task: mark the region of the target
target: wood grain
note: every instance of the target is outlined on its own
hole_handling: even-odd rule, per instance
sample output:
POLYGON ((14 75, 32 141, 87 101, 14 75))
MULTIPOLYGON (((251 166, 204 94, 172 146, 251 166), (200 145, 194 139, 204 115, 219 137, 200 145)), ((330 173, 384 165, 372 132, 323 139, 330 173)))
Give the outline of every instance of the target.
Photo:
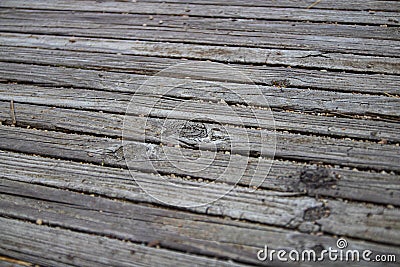
MULTIPOLYGON (((400 138, 398 134, 400 130, 398 123, 393 123, 382 121, 359 119, 330 117, 328 116, 319 116, 288 112, 273 111, 274 122, 274 128, 279 131, 285 131, 299 133, 306 135, 310 134, 338 138, 350 138, 368 140, 378 142, 385 140, 395 144, 400 142, 400 138)), ((124 115, 116 109, 109 113, 62 108, 20 103, 15 103, 18 115, 18 126, 23 127, 33 127, 54 130, 106 136, 117 138, 122 135, 122 127, 124 115)), ((0 101, 0 120, 3 124, 12 125, 13 121, 9 115, 8 102, 0 101)), ((273 127, 272 125, 267 125, 267 128, 273 127)))
MULTIPOLYGON (((43 266, 135 266, 155 266, 162 262, 166 265, 173 265, 179 257, 179 264, 183 266, 193 266, 194 263, 199 266, 247 266, 241 264, 193 255, 185 253, 151 247, 113 238, 57 228, 21 221, 4 218, 0 218, 2 234, 0 238, 0 253, 7 254, 43 266), (54 240, 57 240, 57 245, 54 244, 54 240)), ((72 228, 75 226, 70 224, 69 227, 72 228)))
MULTIPOLYGON (((2 193, 1 204, 3 208, 1 214, 9 217, 26 220, 35 221, 40 218, 42 224, 78 230, 84 232, 114 237, 138 243, 150 244, 156 239, 159 246, 176 250, 186 249, 190 253, 229 258, 247 263, 256 263, 255 254, 268 237, 270 246, 300 248, 305 243, 334 241, 332 237, 313 237, 295 230, 289 230, 270 226, 232 220, 228 218, 221 218, 179 211, 173 211, 157 207, 113 200, 86 195, 77 192, 73 192, 13 181, 2 180, 0 189, 2 193), (295 240, 280 240, 285 235, 289 237, 296 234, 305 237, 302 243, 295 240), (142 215, 138 219, 137 214, 142 215)), ((298 215, 295 219, 290 220, 289 210, 280 216, 287 219, 293 225, 302 221, 303 227, 298 227, 303 231, 315 228, 320 222, 322 231, 335 231, 350 238, 354 235, 372 238, 372 240, 382 240, 386 243, 396 244, 398 232, 398 226, 394 221, 399 211, 395 209, 388 209, 328 201, 326 206, 317 205, 313 207, 309 200, 308 207, 297 204, 305 209, 301 220, 298 215), (352 227, 351 222, 345 220, 347 215, 361 212, 356 221, 360 224, 352 227), (376 234, 366 233, 365 228, 370 224, 375 224, 374 228, 369 228, 376 234), (370 216, 366 218, 365 212, 370 212, 370 216), (386 225, 392 225, 392 229, 387 229, 386 225)), ((373 243, 356 241, 353 245, 378 247, 380 251, 385 248, 396 253, 400 250, 389 245, 373 245, 373 243)), ((279 209, 277 204, 264 202, 271 207, 264 207, 264 217, 270 216, 274 218, 273 209, 279 209)), ((283 202, 290 207, 290 201, 294 202, 302 199, 289 199, 283 202)), ((228 210, 221 206, 219 210, 228 212, 223 216, 229 216, 228 210)), ((246 204, 249 209, 254 204, 248 200, 246 204)), ((277 195, 272 202, 281 202, 277 195)), ((228 195, 225 201, 233 198, 228 195)), ((237 214, 241 208, 239 203, 237 214)), ((303 199, 303 204, 308 203, 303 199)))
MULTIPOLYGON (((0 2, 0 233, 0 266, 14 266, 177 266, 288 266, 283 263, 257 261, 256 252, 267 244, 270 249, 312 249, 316 251, 336 246, 338 237, 346 238, 350 249, 371 250, 375 253, 400 255, 400 152, 400 91, 399 2, 370 0, 339 1, 292 0, 272 1, 206 0, 202 1, 162 0, 121 1, 99 0, 44 1, 4 0, 0 2), (164 72, 144 90, 142 84, 160 71, 181 63, 192 63, 191 67, 170 73, 164 72), (240 71, 252 80, 253 84, 216 67, 217 62, 240 71)), ((312 262, 298 262, 290 266, 317 266, 312 262)), ((372 262, 358 262, 351 266, 377 266, 372 262)), ((329 266, 341 266, 334 262, 323 262, 329 266)))
MULTIPOLYGON (((276 190, 303 192, 312 195, 323 195, 335 197, 341 197, 364 201, 370 201, 379 203, 398 204, 399 185, 397 176, 382 173, 364 172, 335 168, 327 171, 315 169, 312 164, 293 164, 292 162, 275 160, 269 172, 270 161, 261 159, 249 163, 248 170, 239 182, 243 185, 249 185, 254 173, 255 167, 258 166, 258 176, 266 179, 260 187, 276 190), (309 181, 308 177, 306 169, 311 169, 309 181)), ((52 132, 32 131, 29 139, 20 133, 20 139, 26 138, 26 141, 22 143, 13 136, 11 140, 3 143, 2 147, 11 150, 48 156, 107 165, 126 168, 123 156, 120 152, 121 142, 93 137, 68 135, 59 133, 57 139, 52 132), (76 141, 70 139, 75 136, 76 141), (89 145, 84 145, 87 140, 89 145)), ((213 180, 220 176, 221 166, 225 166, 229 159, 228 155, 220 155, 214 164, 207 171, 202 173, 200 177, 195 178, 213 180)), ((186 177, 187 173, 165 163, 157 170, 163 173, 172 173, 186 177)), ((154 171, 145 168, 144 164, 139 164, 135 169, 146 171, 154 171)), ((146 145, 138 143, 137 148, 138 156, 146 145)), ((221 182, 231 183, 230 179, 221 182)))
MULTIPOLYGON (((234 63, 298 67, 312 69, 320 69, 338 71, 348 71, 360 73, 365 73, 400 74, 400 58, 366 55, 346 54, 323 52, 316 50, 290 50, 259 48, 226 46, 218 46, 195 44, 155 42, 140 41, 142 42, 131 42, 130 47, 119 49, 124 49, 124 53, 139 56, 147 56, 194 59, 199 60, 210 60, 225 63, 234 63)), ((39 30, 30 33, 54 34, 50 32, 41 32, 39 30)), ((75 33, 76 36, 85 37, 84 34, 75 33)), ((71 29, 66 29, 69 34, 71 29)), ((72 43, 77 43, 74 38, 72 43)), ((114 46, 117 41, 113 40, 114 46)), ((80 38, 78 42, 84 41, 80 38)), ((105 31, 101 29, 102 34, 105 31)))
MULTIPOLYGON (((157 46, 167 46, 167 44, 160 44, 162 41, 166 42, 194 44, 242 47, 239 51, 246 50, 243 46, 254 47, 250 50, 262 56, 272 48, 285 50, 290 49, 302 53, 298 50, 312 50, 327 53, 338 53, 377 56, 398 57, 400 50, 398 44, 400 37, 397 27, 357 26, 330 24, 317 24, 313 23, 247 20, 241 19, 233 21, 229 19, 156 15, 156 18, 150 19, 148 15, 79 12, 57 11, 4 9, 0 11, 1 17, 1 23, 0 30, 10 32, 45 34, 103 38, 139 40, 146 41, 158 41, 157 46), (253 49, 257 47, 265 49, 253 49)), ((254 58, 246 56, 248 63, 255 62, 254 58)), ((215 49, 228 50, 217 46, 215 49)), ((335 56, 327 54, 325 58, 335 56)), ((340 54, 336 54, 335 58, 340 58, 340 54)), ((174 53, 170 54, 164 53, 172 57, 174 53)), ((222 53, 227 57, 227 52, 222 53)))
MULTIPOLYGON (((394 145, 358 142, 351 140, 341 140, 324 137, 303 136, 295 134, 276 133, 277 143, 277 148, 275 153, 275 157, 280 158, 285 158, 293 160, 306 160, 319 161, 331 164, 339 164, 344 166, 348 166, 373 169, 378 170, 388 170, 399 171, 399 162, 398 155, 399 147, 394 145)), ((52 133, 52 137, 46 134, 35 133, 25 129, 16 129, 9 127, 1 127, 5 130, 2 133, 2 138, 12 138, 16 143, 24 147, 28 146, 28 136, 33 136, 32 142, 42 142, 47 138, 63 138, 56 136, 63 133, 52 133), (24 144, 20 144, 18 138, 26 138, 24 144), (18 131, 20 133, 15 136, 18 131)), ((186 119, 189 114, 193 118, 199 118, 204 117, 204 108, 200 104, 197 111, 192 110, 192 113, 183 112, 178 109, 173 112, 175 119, 186 119)), ((216 114, 214 119, 220 123, 229 123, 228 117, 216 114)), ((265 151, 260 151, 261 155, 266 157, 270 157, 274 154, 271 146, 265 151)), ((79 140, 79 138, 71 138, 72 144, 79 140)), ((163 108, 156 111, 162 116, 163 108)), ((270 117, 264 117, 267 124, 270 120, 270 117)), ((78 105, 78 106, 87 108, 88 104, 78 105)), ((232 120, 237 122, 237 116, 233 116, 232 120)), ((272 134, 267 134, 270 138, 274 138, 272 134)), ((5 146, 10 146, 12 142, 8 142, 5 146)), ((140 136, 140 141, 143 141, 144 136, 140 136)), ((107 144, 107 139, 100 143, 107 144)), ((96 103, 101 106, 101 101, 96 103)), ((60 103, 66 103, 60 99, 60 103)), ((139 113, 131 115, 141 115, 139 113)), ((249 118, 250 122, 253 119, 249 118)))
MULTIPOLYGON (((340 0, 336 1, 321 1, 316 5, 312 8, 319 9, 348 10, 370 10, 393 11, 398 12, 400 6, 398 2, 390 1, 383 1, 369 0, 365 1, 359 0, 351 1, 340 0)), ((308 8, 317 1, 314 0, 286 0, 276 1, 254 0, 250 2, 244 2, 240 0, 232 0, 230 3, 236 6, 253 6, 276 7, 280 7, 284 8, 288 7, 299 8, 308 8)), ((183 0, 143 0, 141 1, 152 3, 187 3, 183 0)), ((195 4, 223 5, 226 2, 222 0, 203 0, 200 2, 196 2, 195 4)))
POLYGON ((333 22, 352 24, 356 24, 379 25, 384 24, 398 26, 399 22, 388 20, 391 18, 398 18, 398 12, 387 12, 377 11, 372 13, 368 12, 351 11, 343 10, 341 11, 320 9, 322 10, 291 8, 257 7, 250 6, 245 8, 238 6, 224 5, 226 6, 205 5, 183 4, 168 3, 156 5, 152 3, 138 2, 133 3, 121 1, 115 2, 103 1, 99 2, 93 1, 72 1, 66 2, 59 0, 49 3, 43 0, 35 1, 20 0, 16 1, 5 0, 1 3, 0 7, 5 7, 31 9, 60 10, 76 11, 105 12, 130 13, 141 14, 184 15, 208 17, 229 18, 245 18, 275 20, 296 21, 333 22))

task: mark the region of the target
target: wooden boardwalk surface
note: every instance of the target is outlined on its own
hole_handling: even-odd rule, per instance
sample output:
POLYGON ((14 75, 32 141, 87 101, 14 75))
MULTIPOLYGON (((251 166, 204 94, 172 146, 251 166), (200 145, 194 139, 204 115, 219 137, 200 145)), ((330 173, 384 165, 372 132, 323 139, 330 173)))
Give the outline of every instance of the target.
MULTIPOLYGON (((227 1, 139 0, 134 1, 88 0, 55 1, 1 0, 0 8, 0 266, 318 266, 322 263, 308 262, 259 261, 256 253, 266 245, 271 249, 321 250, 337 247, 338 237, 348 241, 348 249, 373 251, 373 255, 395 255, 397 262, 349 262, 351 266, 399 266, 400 255, 400 1, 338 0, 227 1), (176 89, 171 85, 184 81, 186 75, 197 73, 196 67, 162 80, 171 90, 166 94, 155 84, 136 94, 139 87, 160 71, 181 63, 191 66, 207 66, 214 86, 234 88, 234 93, 209 87, 199 91, 193 84, 176 89), (169 204, 184 197, 180 187, 201 188, 207 185, 207 190, 191 190, 187 197, 195 204, 208 199, 219 199, 201 206, 177 207, 169 204), (221 71, 216 63, 221 63, 241 71, 255 83, 247 84, 221 71), (161 133, 166 132, 173 138, 182 134, 182 129, 188 131, 179 144, 171 146, 161 133), (160 151, 167 146, 171 154, 183 154, 188 161, 172 161, 160 151), (165 201, 159 201, 144 192, 142 184, 149 186, 165 201), (199 153, 214 160, 206 169, 203 162, 195 161, 199 153), (251 187, 254 176, 266 178, 255 191, 251 187), (227 175, 222 175, 232 158, 248 165, 232 164, 227 175), (230 178, 243 171, 243 176, 237 184, 230 178), (177 185, 160 186, 160 177, 177 185), (253 95, 258 89, 267 102, 253 95), (144 164, 150 150, 152 165, 144 164), (134 97, 134 111, 126 112, 134 97), (123 142, 123 132, 129 136, 128 145, 123 142), (134 124, 127 131, 124 120, 134 124), (274 141, 274 148, 262 145, 274 141), (183 103, 192 110, 179 108, 183 103), (203 133, 216 139, 202 138, 203 133), (236 113, 244 115, 239 122, 236 113), (202 170, 192 175, 193 168, 202 170), (127 157, 136 160, 127 164, 127 157), (253 99, 250 104, 242 98, 253 99)), ((343 266, 343 262, 325 260, 324 265, 343 266)))

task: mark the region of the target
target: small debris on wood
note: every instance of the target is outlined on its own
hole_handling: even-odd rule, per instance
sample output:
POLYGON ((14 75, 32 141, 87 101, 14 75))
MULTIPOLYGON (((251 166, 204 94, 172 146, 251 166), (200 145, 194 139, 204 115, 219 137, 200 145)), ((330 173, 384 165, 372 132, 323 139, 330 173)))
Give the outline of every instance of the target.
POLYGON ((290 86, 290 81, 286 79, 282 80, 273 80, 271 81, 271 85, 276 87, 283 88, 290 86))
POLYGON ((158 247, 160 245, 160 241, 158 240, 153 240, 155 241, 151 241, 146 245, 149 247, 158 247))
POLYGON ((12 122, 13 127, 14 126, 16 125, 16 121, 15 110, 14 102, 15 101, 11 100, 10 105, 10 114, 12 122))
POLYGON ((380 144, 387 144, 388 142, 388 140, 386 139, 382 139, 377 143, 380 144))
POLYGON ((398 98, 400 98, 400 96, 396 95, 393 95, 386 92, 384 92, 385 95, 389 97, 398 98))
POLYGON ((309 9, 313 7, 322 1, 320 0, 318 0, 316 1, 307 7, 307 9, 309 9))

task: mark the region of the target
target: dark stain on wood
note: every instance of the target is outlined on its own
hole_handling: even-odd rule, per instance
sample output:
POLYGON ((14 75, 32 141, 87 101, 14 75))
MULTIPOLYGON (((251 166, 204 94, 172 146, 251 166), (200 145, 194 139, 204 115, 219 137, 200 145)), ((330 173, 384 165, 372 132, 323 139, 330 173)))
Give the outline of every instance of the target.
POLYGON ((317 189, 323 187, 329 187, 337 184, 338 179, 338 175, 334 174, 331 169, 324 167, 319 166, 317 167, 306 167, 300 172, 299 183, 299 189, 317 189))
POLYGON ((290 80, 286 79, 282 79, 284 80, 273 80, 271 81, 271 85, 277 87, 281 88, 285 88, 291 85, 290 80))
POLYGON ((304 221, 316 221, 322 218, 330 217, 329 216, 331 211, 330 208, 323 206, 317 206, 319 207, 314 207, 306 209, 304 212, 303 217, 304 221))
POLYGON ((208 135, 207 127, 202 123, 198 122, 188 121, 184 123, 182 127, 179 131, 180 138, 184 138, 194 140, 204 138, 206 138, 208 135))

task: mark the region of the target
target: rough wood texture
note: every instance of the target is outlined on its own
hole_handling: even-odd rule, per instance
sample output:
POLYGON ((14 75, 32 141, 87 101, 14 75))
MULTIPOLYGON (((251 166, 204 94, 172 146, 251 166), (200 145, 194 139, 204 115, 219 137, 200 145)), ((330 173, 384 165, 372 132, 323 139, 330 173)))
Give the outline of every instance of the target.
MULTIPOLYGON (((94 111, 87 111, 65 108, 58 108, 57 105, 47 106, 18 103, 14 103, 15 108, 18 121, 18 126, 23 127, 43 128, 51 130, 55 130, 88 134, 101 135, 112 137, 121 137, 124 117, 116 108, 112 113, 106 113, 94 111)), ((400 142, 400 137, 398 134, 400 130, 400 125, 397 123, 384 122, 373 120, 345 118, 341 118, 325 116, 317 116, 305 114, 288 112, 273 111, 275 129, 279 131, 285 131, 323 136, 360 139, 380 142, 384 139, 393 144, 400 142)), ((12 125, 13 121, 10 115, 9 105, 9 101, 0 101, 0 120, 3 124, 12 125)), ((266 125, 268 128, 273 126, 266 125)), ((99 111, 105 111, 100 108, 99 111)))
MULTIPOLYGON (((47 224, 53 227, 57 226, 94 234, 109 236, 137 243, 144 243, 150 246, 156 240, 159 246, 176 250, 184 249, 189 252, 197 254, 204 254, 210 256, 225 257, 247 263, 258 263, 254 256, 258 249, 265 241, 265 234, 270 233, 268 243, 273 248, 283 247, 300 248, 316 246, 316 242, 321 242, 323 247, 332 242, 332 238, 320 237, 314 237, 295 231, 285 230, 268 226, 254 225, 248 228, 246 223, 226 219, 212 218, 202 215, 191 214, 186 212, 171 211, 149 206, 144 206, 116 201, 50 188, 22 183, 3 180, 0 189, 2 193, 1 206, 3 207, 2 214, 10 217, 32 221, 40 219, 42 224, 47 224), (115 223, 115 216, 119 219, 118 224, 115 223), (283 236, 290 237, 284 241, 282 240, 283 236), (305 238, 299 242, 298 236, 305 238), (209 240, 212 235, 213 241, 209 240), (137 214, 142 215, 137 218, 137 214)), ((329 227, 335 227, 335 218, 326 220, 327 217, 336 217, 335 210, 341 213, 337 226, 345 224, 341 219, 348 217, 345 212, 354 213, 350 205, 345 209, 330 202, 328 207, 306 209, 303 216, 305 222, 310 224, 314 221, 324 224, 328 220, 329 227)), ((399 250, 393 247, 349 240, 353 245, 364 249, 368 246, 372 246, 377 250, 399 254, 399 250)), ((385 218, 392 216, 394 220, 396 216, 395 210, 375 211, 371 208, 367 208, 362 214, 366 211, 372 212, 369 221, 382 222, 379 213, 384 213, 385 218)), ((379 225, 375 229, 382 235, 394 233, 397 226, 393 226, 392 230, 379 230, 379 225)), ((364 233, 363 225, 353 227, 348 227, 355 232, 364 233)), ((347 229, 339 229, 343 234, 347 229)), ((374 237, 379 235, 370 233, 374 237)))
MULTIPOLYGON (((400 4, 395 1, 383 1, 369 0, 365 1, 361 0, 355 0, 350 2, 345 0, 327 1, 321 1, 317 2, 317 4, 315 0, 287 0, 275 1, 255 0, 246 2, 239 0, 233 0, 229 2, 233 5, 242 6, 253 6, 276 7, 310 8, 320 9, 347 10, 370 10, 393 11, 397 12, 400 8, 400 4)), ((159 3, 186 3, 186 0, 142 0, 142 2, 159 3)), ((203 4, 222 5, 226 2, 223 0, 202 0, 201 2, 197 2, 194 4, 203 4)))
MULTIPOLYGON (((132 42, 129 48, 124 49, 125 53, 134 55, 163 57, 213 60, 214 61, 228 63, 242 63, 264 65, 284 66, 325 69, 337 71, 347 71, 392 74, 400 74, 400 59, 389 57, 362 55, 333 53, 323 52, 316 50, 290 50, 259 48, 255 48, 228 46, 218 46, 178 43, 156 42, 150 42, 143 41, 139 42, 132 42)), ((85 37, 85 35, 76 33, 77 36, 85 37)), ((44 30, 42 34, 48 33, 48 30, 44 30)), ((68 34, 71 30, 67 28, 68 34)), ((114 35, 109 37, 116 38, 114 35)), ((100 32, 103 33, 103 28, 100 32)))
MULTIPOLYGON (((220 50, 226 59, 233 61, 241 59, 249 63, 273 63, 272 56, 267 60, 263 58, 265 54, 272 55, 275 50, 263 49, 251 49, 242 47, 236 51, 248 56, 233 57, 228 55, 234 48, 229 49, 216 45, 247 46, 252 47, 305 50, 316 50, 313 55, 299 51, 295 51, 305 62, 306 56, 315 63, 333 57, 331 63, 337 62, 341 55, 328 53, 347 53, 398 57, 400 50, 397 44, 399 34, 396 28, 391 28, 364 26, 334 25, 330 24, 320 25, 311 24, 271 22, 262 24, 258 21, 250 20, 238 20, 233 22, 229 19, 220 19, 174 16, 158 16, 154 19, 150 20, 148 15, 141 15, 105 13, 96 13, 60 11, 40 11, 0 10, 2 24, 0 28, 3 31, 12 32, 61 35, 70 35, 86 37, 106 37, 116 39, 131 39, 153 41, 158 41, 155 45, 147 42, 145 47, 134 44, 131 49, 137 53, 148 53, 150 48, 152 53, 159 53, 170 57, 176 55, 177 50, 172 46, 167 50, 169 44, 161 44, 159 41, 165 41, 177 43, 186 43, 205 44, 211 48, 204 46, 200 48, 212 51, 220 50), (258 60, 251 57, 249 52, 259 55, 258 60), (319 54, 322 58, 316 57, 316 51, 327 52, 319 54)), ((295 56, 284 50, 279 52, 287 56, 295 56)), ((196 46, 186 46, 192 49, 192 56, 196 46)), ((283 61, 281 56, 281 64, 289 63, 287 59, 283 61)), ((208 53, 201 53, 203 57, 208 53)), ((185 56, 190 57, 190 53, 185 56)))
MULTIPOLYGON (((194 62, 184 60, 164 58, 136 56, 131 55, 127 47, 133 42, 127 41, 105 40, 100 43, 98 41, 80 42, 71 43, 68 37, 57 37, 8 34, 0 34, 1 42, 8 45, 0 50, 0 57, 1 61, 60 66, 65 66, 82 69, 93 69, 122 72, 128 77, 127 72, 131 72, 143 74, 154 74, 163 69, 184 62, 194 62), (32 48, 22 48, 18 46, 34 47, 32 48)), ((339 72, 323 72, 319 70, 309 70, 292 68, 239 65, 230 65, 240 70, 257 84, 271 85, 275 81, 285 81, 285 86, 289 87, 312 88, 336 91, 357 92, 362 92, 386 95, 399 95, 399 76, 379 74, 350 74, 339 72)), ((97 86, 107 83, 108 79, 100 77, 97 79, 101 82, 97 86)))
POLYGON ((10 255, 32 263, 43 266, 144 266, 156 266, 161 262, 168 266, 173 265, 179 258, 179 264, 183 266, 193 266, 194 261, 199 266, 247 266, 229 261, 224 261, 177 252, 133 243, 123 238, 119 240, 114 238, 73 231, 41 225, 36 225, 32 223, 3 218, 0 218, 0 227, 2 234, 0 238, 0 253, 10 255), (54 244, 54 240, 57 240, 57 245, 54 244))
MULTIPOLYGON (((398 176, 381 173, 362 172, 354 170, 349 170, 338 168, 328 169, 326 172, 323 168, 320 170, 314 166, 309 164, 296 164, 286 161, 274 161, 270 173, 261 187, 280 191, 299 192, 303 192, 312 196, 317 195, 321 195, 333 197, 339 197, 362 201, 371 201, 379 203, 399 205, 399 185, 398 176), (312 170, 309 176, 307 170, 312 170)), ((89 158, 78 158, 78 159, 94 163, 99 162, 98 156, 91 153, 89 158)), ((239 183, 247 186, 250 182, 250 176, 245 174, 239 183)), ((212 172, 203 174, 203 178, 211 179, 216 176, 212 172)))
MULTIPOLYGON (((366 169, 400 171, 399 158, 399 146, 379 144, 349 140, 332 139, 324 137, 302 136, 294 134, 278 133, 276 135, 277 148, 274 154, 273 147, 269 147, 264 151, 257 151, 258 156, 270 157, 275 154, 275 157, 293 160, 307 160, 361 168, 366 169)), ((115 158, 107 156, 107 151, 113 151, 118 149, 121 144, 119 140, 102 139, 98 137, 68 135, 64 133, 52 132, 34 131, 27 129, 7 127, 2 126, 0 136, 3 141, 0 148, 7 149, 12 149, 23 152, 34 153, 37 151, 44 151, 41 153, 51 153, 52 156, 61 156, 60 152, 54 152, 52 148, 58 148, 71 150, 70 154, 65 156, 72 159, 76 156, 81 155, 85 158, 90 158, 86 154, 92 151, 99 151, 100 158, 96 161, 106 160, 112 162, 119 162, 121 158, 115 158), (88 148, 83 152, 79 147, 86 146, 88 148), (98 140, 95 142, 89 142, 91 140, 98 140), (39 145, 41 148, 34 148, 39 145), (85 141, 89 143, 85 146, 85 141)), ((139 142, 144 140, 144 136, 135 137, 135 133, 131 132, 126 136, 139 142)), ((141 152, 148 146, 138 143, 131 144, 141 152)), ((157 150, 161 149, 157 143, 151 145, 153 149, 157 150)), ((158 154, 159 160, 163 160, 163 153, 158 154)), ((160 165, 160 168, 168 168, 168 165, 160 165)), ((239 150, 233 152, 240 153, 240 142, 238 142, 239 150)), ((210 157, 214 157, 214 152, 210 152, 210 157)))
MULTIPOLYGON (((260 190, 250 194, 245 187, 238 187, 225 197, 210 205, 190 209, 199 213, 230 217, 234 219, 241 219, 286 227, 304 232, 315 232, 322 231, 331 233, 351 236, 389 243, 397 242, 398 223, 395 221, 400 210, 373 205, 369 205, 323 199, 318 200, 295 193, 280 193, 268 190, 260 190), (310 220, 304 217, 313 210, 321 211, 310 220), (356 216, 360 222, 355 226, 351 222, 356 216), (373 229, 366 231, 371 224, 375 225, 373 229)), ((122 198, 137 202, 144 202, 158 204, 159 202, 145 194, 138 186, 126 170, 103 167, 87 164, 81 164, 30 156, 19 156, 15 153, 3 152, 1 156, 1 167, 4 172, 2 177, 7 179, 50 186, 82 192, 99 194, 114 198, 122 198), (15 170, 4 170, 5 163, 15 161, 15 170), (68 171, 68 178, 64 173, 68 171)), ((227 184, 215 184, 209 191, 199 190, 198 194, 193 194, 192 198, 205 198, 213 194, 217 195, 226 188, 227 184)), ((157 182, 157 176, 138 172, 132 172, 136 181, 152 183, 157 182)), ((290 163, 278 163, 272 168, 271 183, 276 174, 283 173, 290 167, 290 163)), ((300 166, 292 166, 292 178, 285 180, 289 183, 294 183, 296 172, 305 175, 300 166)), ((170 198, 179 193, 179 188, 171 186, 166 190, 160 187, 167 196, 167 190, 170 198)), ((314 187, 314 193, 325 186, 321 180, 319 185, 310 183, 305 185, 311 192, 314 187)), ((182 185, 187 184, 195 184, 200 185, 204 182, 186 180, 178 178, 175 182, 182 185)), ((339 195, 342 190, 340 188, 350 184, 345 178, 345 182, 337 184, 339 195)), ((364 194, 369 192, 360 188, 358 192, 364 194)), ((340 173, 347 173, 342 170, 328 170, 340 173)), ((336 184, 332 180, 324 184, 336 184)), ((360 177, 369 175, 358 173, 360 177)), ((321 194, 325 195, 323 189, 321 194)))
MULTIPOLYGON (((45 85, 51 85, 59 87, 74 87, 75 90, 58 88, 45 88, 37 86, 24 86, 3 84, 1 88, 3 95, 1 100, 9 100, 13 98, 22 102, 39 101, 40 95, 45 101, 53 95, 58 100, 65 98, 72 98, 75 93, 74 101, 85 101, 78 97, 83 94, 87 96, 87 104, 92 99, 99 101, 105 101, 109 99, 118 99, 117 105, 126 105, 134 95, 147 95, 151 102, 164 95, 163 91, 166 87, 171 89, 164 96, 173 98, 177 101, 197 100, 218 102, 222 99, 232 105, 238 104, 269 108, 276 110, 281 109, 309 113, 327 113, 333 115, 350 115, 384 117, 389 118, 397 122, 400 112, 396 107, 400 106, 400 98, 376 95, 363 94, 363 95, 347 93, 295 88, 288 88, 284 85, 267 86, 261 85, 215 82, 207 84, 201 82, 185 84, 185 79, 180 79, 184 74, 178 74, 178 78, 170 77, 165 77, 162 82, 164 86, 160 90, 159 83, 151 80, 147 82, 146 90, 139 88, 145 81, 150 79, 150 76, 118 74, 94 71, 84 71, 80 70, 40 66, 30 66, 18 64, 0 63, 0 80, 45 85), (265 99, 252 97, 257 90, 261 91, 265 99), (38 92, 32 96, 31 90, 38 92), (19 90, 8 90, 11 88, 19 88, 19 90), (52 73, 50 78, 44 75, 52 73), (110 91, 118 92, 113 95, 110 91), (94 91, 86 89, 95 89, 94 91)), ((112 110, 113 102, 107 105, 108 111, 122 111, 118 108, 112 110)), ((50 105, 57 105, 54 103, 46 102, 50 105)), ((187 75, 192 75, 189 69, 187 75)), ((213 71, 211 66, 209 71, 213 71)))
MULTIPOLYGON (((2 0, 0 7, 0 266, 221 266, 288 266, 285 262, 264 262, 257 260, 257 252, 266 245, 271 249, 311 249, 318 252, 329 247, 336 248, 336 240, 341 236, 349 242, 349 249, 370 250, 375 254, 394 254, 398 260, 386 266, 396 266, 400 256, 400 97, 400 11, 400 1, 344 0, 221 1, 146 0, 130 1, 92 0, 50 1, 2 0), (171 72, 161 72, 159 80, 152 80, 144 90, 141 85, 159 71, 181 63, 192 63, 190 67, 171 72), (216 66, 221 63, 240 71, 254 82, 227 73, 216 66)), ((350 266, 380 266, 373 262, 351 262, 350 266)), ((302 261, 289 266, 318 266, 316 262, 302 261)), ((325 262, 326 266, 343 266, 343 262, 325 262)))
POLYGON ((29 9, 62 10, 101 12, 108 12, 144 14, 183 15, 211 17, 226 18, 245 18, 275 20, 296 21, 335 22, 341 23, 356 24, 379 25, 383 24, 397 26, 399 25, 398 16, 398 12, 384 12, 378 11, 374 12, 342 11, 330 10, 320 9, 322 10, 291 8, 255 7, 250 6, 246 8, 239 6, 223 5, 225 6, 184 4, 155 4, 142 2, 138 1, 133 3, 121 1, 116 2, 104 1, 99 2, 93 1, 77 1, 77 0, 65 2, 60 0, 53 1, 50 3, 44 0, 33 1, 23 0, 2 0, 0 7, 13 7, 29 9))

